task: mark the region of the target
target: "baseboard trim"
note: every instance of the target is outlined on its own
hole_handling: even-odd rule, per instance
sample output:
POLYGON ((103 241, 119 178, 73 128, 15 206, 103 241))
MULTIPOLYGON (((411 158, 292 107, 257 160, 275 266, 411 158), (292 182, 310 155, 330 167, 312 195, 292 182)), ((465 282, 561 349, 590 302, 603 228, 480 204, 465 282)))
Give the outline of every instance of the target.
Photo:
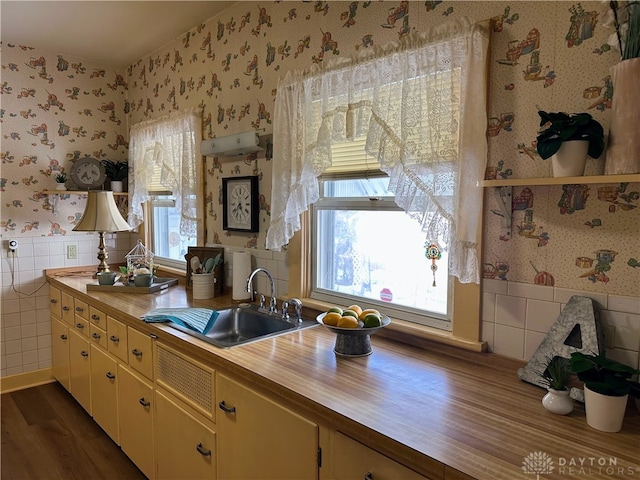
POLYGON ((2 377, 0 380, 0 393, 2 394, 33 387, 54 382, 53 369, 51 368, 47 368, 25 373, 2 377))

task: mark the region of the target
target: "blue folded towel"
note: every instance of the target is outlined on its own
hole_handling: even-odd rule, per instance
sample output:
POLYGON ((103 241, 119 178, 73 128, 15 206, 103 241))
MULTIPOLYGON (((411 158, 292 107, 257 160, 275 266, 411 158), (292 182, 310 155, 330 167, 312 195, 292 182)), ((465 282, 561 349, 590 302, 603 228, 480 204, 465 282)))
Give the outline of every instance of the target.
POLYGON ((159 308, 146 313, 141 317, 146 323, 164 322, 169 321, 196 331, 202 334, 208 331, 218 317, 219 313, 215 310, 200 308, 159 308))

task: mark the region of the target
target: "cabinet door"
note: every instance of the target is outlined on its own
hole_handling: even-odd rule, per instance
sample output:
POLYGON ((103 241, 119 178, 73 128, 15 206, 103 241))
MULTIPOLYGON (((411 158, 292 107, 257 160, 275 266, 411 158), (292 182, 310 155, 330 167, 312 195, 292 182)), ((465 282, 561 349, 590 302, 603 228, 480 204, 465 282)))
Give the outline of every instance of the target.
POLYGON ((148 478, 155 479, 153 430, 153 386, 122 364, 118 364, 118 398, 119 432, 120 446, 127 455, 148 478))
POLYGON ((107 324, 108 346, 109 352, 113 354, 128 364, 128 349, 126 325, 110 316, 107 316, 107 324))
POLYGON ((69 355, 69 347, 68 326, 64 323, 54 317, 51 318, 52 336, 52 361, 53 375, 64 388, 68 391, 70 390, 69 355))
POLYGON ((98 346, 92 344, 90 348, 91 356, 91 410, 94 419, 115 442, 119 445, 118 432, 117 391, 117 364, 116 360, 103 351, 98 346))
POLYGON ((152 344, 152 340, 150 336, 134 329, 128 326, 128 337, 129 359, 129 363, 131 367, 142 374, 146 377, 151 380, 153 379, 152 369, 153 365, 152 344))
POLYGON ((247 388, 223 375, 217 375, 217 388, 220 409, 217 416, 217 429, 219 437, 218 452, 219 477, 228 480, 233 479, 244 480, 249 478, 296 479, 318 479, 318 465, 317 456, 319 440, 318 425, 279 405, 254 391, 247 388))
POLYGON ((69 294, 65 292, 61 292, 60 296, 61 302, 61 318, 69 325, 74 325, 74 301, 73 297, 69 294))
POLYGON ((216 468, 215 435, 214 431, 160 392, 156 390, 156 433, 157 475, 159 479, 205 479, 214 480, 216 476, 216 468))
POLYGON ((51 286, 49 286, 50 313, 58 318, 61 318, 61 311, 62 313, 61 306, 62 308, 61 301, 61 293, 59 289, 51 286))
POLYGON ((355 479, 380 480, 426 480, 426 478, 383 455, 352 439, 336 431, 332 436, 331 445, 331 478, 335 480, 351 480, 355 479))
POLYGON ((70 392, 74 397, 87 412, 91 415, 90 380, 91 371, 90 366, 90 351, 88 339, 83 336, 79 333, 70 328, 69 331, 69 360, 70 382, 70 392))

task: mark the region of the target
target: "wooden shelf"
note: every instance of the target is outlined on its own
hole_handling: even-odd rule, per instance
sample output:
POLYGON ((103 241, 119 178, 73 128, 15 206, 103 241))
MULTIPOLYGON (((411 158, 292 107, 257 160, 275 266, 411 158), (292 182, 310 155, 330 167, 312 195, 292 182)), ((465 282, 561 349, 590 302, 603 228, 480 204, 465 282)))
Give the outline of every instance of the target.
POLYGON ((553 185, 578 184, 594 184, 617 183, 629 183, 640 182, 640 174, 625 174, 623 175, 606 175, 588 176, 566 177, 527 178, 512 178, 496 180, 485 180, 480 182, 480 186, 485 187, 522 186, 553 185))
MULTIPOLYGON (((89 191, 63 190, 45 190, 40 192, 42 194, 53 195, 63 195, 67 194, 74 195, 87 195, 89 191)), ((113 192, 113 196, 127 196, 129 192, 113 192)))

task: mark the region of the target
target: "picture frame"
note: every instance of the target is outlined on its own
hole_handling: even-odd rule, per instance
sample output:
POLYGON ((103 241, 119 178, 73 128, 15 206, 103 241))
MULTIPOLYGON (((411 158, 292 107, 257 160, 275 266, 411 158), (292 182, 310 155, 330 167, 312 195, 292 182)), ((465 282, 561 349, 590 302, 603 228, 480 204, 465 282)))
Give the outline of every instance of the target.
POLYGON ((254 233, 259 231, 259 203, 258 176, 243 176, 241 177, 230 177, 222 179, 223 221, 223 230, 254 233))

